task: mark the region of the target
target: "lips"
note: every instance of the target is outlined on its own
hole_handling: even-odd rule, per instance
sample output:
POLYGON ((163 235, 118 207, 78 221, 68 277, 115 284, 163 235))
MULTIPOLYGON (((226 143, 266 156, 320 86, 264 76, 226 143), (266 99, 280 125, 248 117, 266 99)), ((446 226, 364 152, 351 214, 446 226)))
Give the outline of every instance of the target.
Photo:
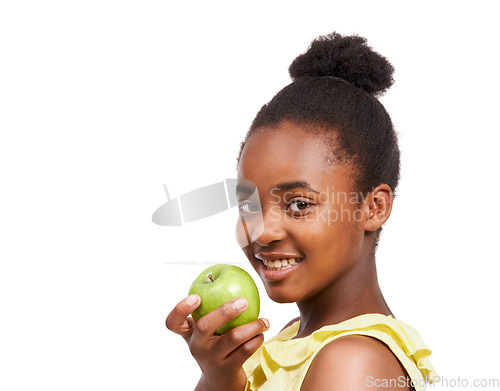
POLYGON ((282 280, 296 269, 300 264, 302 262, 303 258, 295 254, 275 253, 270 253, 259 252, 254 257, 262 262, 261 270, 264 277, 268 280, 273 281, 282 280))

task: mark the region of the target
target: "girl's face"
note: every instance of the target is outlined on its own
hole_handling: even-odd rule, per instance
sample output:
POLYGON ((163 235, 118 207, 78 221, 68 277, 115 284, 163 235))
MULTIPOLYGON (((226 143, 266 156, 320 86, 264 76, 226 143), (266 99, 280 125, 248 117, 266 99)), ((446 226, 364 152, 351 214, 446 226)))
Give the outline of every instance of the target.
POLYGON ((358 267, 363 253, 364 221, 365 217, 357 206, 358 199, 354 191, 352 173, 348 167, 327 163, 331 157, 330 148, 321 136, 306 132, 302 127, 285 121, 274 130, 261 129, 250 137, 243 149, 238 168, 238 179, 248 179, 256 184, 260 198, 261 210, 257 209, 256 205, 246 201, 240 193, 240 212, 244 219, 249 237, 255 236, 256 214, 261 212, 263 224, 256 239, 243 249, 250 262, 261 278, 270 298, 278 302, 295 302, 311 298, 337 282, 351 271, 358 267))

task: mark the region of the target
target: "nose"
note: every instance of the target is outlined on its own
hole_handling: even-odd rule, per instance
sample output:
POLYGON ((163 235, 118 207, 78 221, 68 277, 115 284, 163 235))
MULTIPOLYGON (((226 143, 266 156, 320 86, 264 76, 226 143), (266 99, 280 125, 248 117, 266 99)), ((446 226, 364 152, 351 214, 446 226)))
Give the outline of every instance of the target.
POLYGON ((268 246, 272 243, 281 241, 285 239, 287 235, 284 225, 285 222, 281 214, 281 209, 277 204, 262 211, 262 220, 260 229, 257 229, 250 232, 251 240, 262 246, 268 246))

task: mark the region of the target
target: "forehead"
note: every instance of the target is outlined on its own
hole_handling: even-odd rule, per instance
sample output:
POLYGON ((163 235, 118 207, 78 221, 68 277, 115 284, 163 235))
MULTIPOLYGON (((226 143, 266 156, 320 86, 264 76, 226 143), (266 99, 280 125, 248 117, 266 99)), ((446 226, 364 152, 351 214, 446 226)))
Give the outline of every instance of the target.
POLYGON ((251 180, 257 184, 261 191, 270 189, 278 183, 302 180, 312 184, 319 188, 333 184, 332 181, 339 182, 339 176, 346 180, 348 176, 345 168, 331 161, 331 140, 327 143, 325 137, 313 131, 305 129, 301 126, 289 123, 283 123, 277 127, 270 129, 260 129, 249 138, 242 152, 238 168, 238 178, 251 180))

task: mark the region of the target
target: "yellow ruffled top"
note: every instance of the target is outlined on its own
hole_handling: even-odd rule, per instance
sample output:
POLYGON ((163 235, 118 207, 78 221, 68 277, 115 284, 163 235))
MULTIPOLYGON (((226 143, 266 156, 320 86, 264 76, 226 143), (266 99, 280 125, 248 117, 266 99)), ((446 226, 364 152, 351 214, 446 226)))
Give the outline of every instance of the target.
POLYGON ((265 342, 243 365, 248 379, 245 391, 299 391, 308 369, 317 353, 328 343, 343 336, 355 334, 368 336, 378 339, 387 345, 403 365, 412 381, 416 391, 425 390, 425 384, 437 381, 439 377, 428 358, 432 352, 424 343, 416 330, 390 315, 376 314, 364 314, 344 321, 337 324, 325 326, 317 330, 307 337, 292 339, 299 331, 299 320, 265 342))

